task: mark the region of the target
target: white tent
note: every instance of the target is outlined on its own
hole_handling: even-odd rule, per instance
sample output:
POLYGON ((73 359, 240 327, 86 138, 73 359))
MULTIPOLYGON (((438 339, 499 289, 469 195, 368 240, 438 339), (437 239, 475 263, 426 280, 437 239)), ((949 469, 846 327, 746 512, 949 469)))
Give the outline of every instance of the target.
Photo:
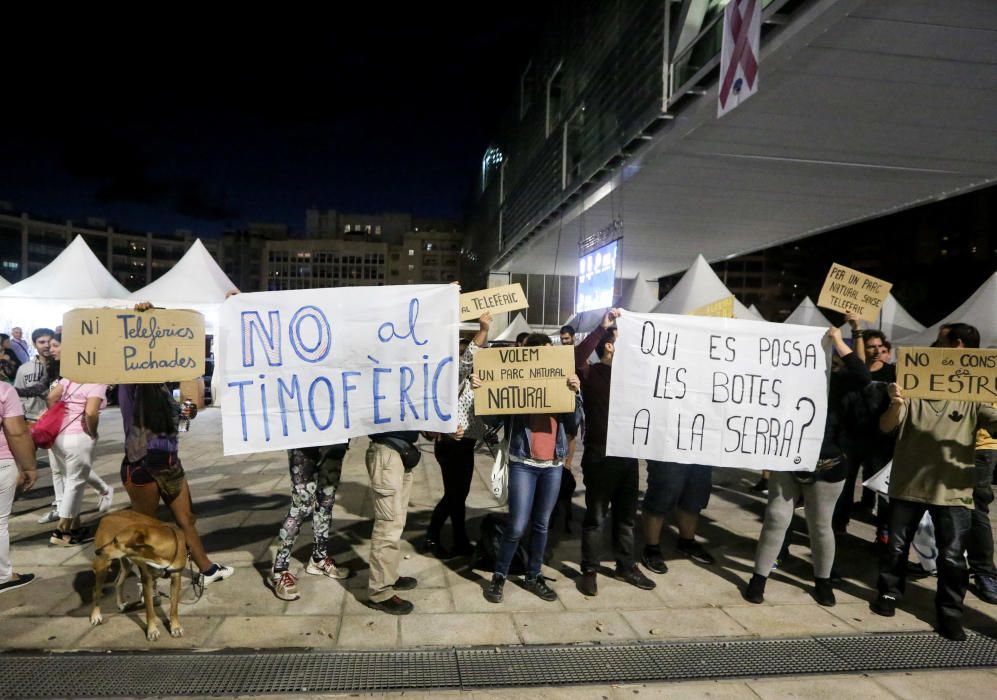
MULTIPOLYGON (((893 295, 889 294, 883 305, 881 316, 877 321, 866 322, 869 328, 877 328, 883 332, 889 340, 904 337, 924 330, 924 326, 911 316, 897 301, 893 295)), ((847 322, 840 326, 841 330, 845 332, 848 328, 847 322)))
MULTIPOLYGON (((733 295, 716 274, 702 255, 698 255, 694 262, 674 288, 650 310, 655 313, 685 314, 698 308, 733 295)), ((741 319, 755 319, 753 315, 740 301, 734 298, 734 317, 741 319)))
POLYGON ((113 278, 90 249, 82 237, 78 237, 46 267, 25 279, 0 290, 0 326, 20 326, 26 329, 60 325, 65 312, 78 307, 128 306, 128 290, 113 278))
POLYGON ((904 346, 928 346, 936 339, 939 327, 947 323, 963 322, 975 326, 981 333, 981 347, 997 346, 997 272, 995 272, 960 306, 937 323, 926 329, 895 340, 894 344, 904 346))
POLYGON ((2 289, 11 286, 9 281, 8 281, 0 275, 0 289, 2 289))
POLYGON ((179 261, 167 272, 152 283, 130 295, 133 302, 148 301, 160 307, 190 309, 204 313, 208 333, 214 332, 219 307, 229 293, 237 289, 198 238, 179 261))
POLYGON ((784 323, 791 324, 828 328, 833 324, 821 313, 813 302, 809 297, 805 297, 791 314, 785 319, 784 323))
POLYGON ((755 304, 751 304, 748 308, 749 312, 754 315, 758 319, 756 320, 765 321, 765 318, 755 304))
POLYGON ((502 333, 492 340, 498 342, 514 342, 516 338, 520 333, 525 332, 529 333, 533 331, 527 323, 522 313, 518 313, 513 320, 502 333))

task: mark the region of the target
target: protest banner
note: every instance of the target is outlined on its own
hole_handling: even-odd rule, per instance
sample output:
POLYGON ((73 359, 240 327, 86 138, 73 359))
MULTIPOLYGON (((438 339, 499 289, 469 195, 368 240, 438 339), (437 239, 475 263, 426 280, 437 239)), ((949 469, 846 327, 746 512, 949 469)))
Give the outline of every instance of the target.
POLYGON ((912 398, 997 403, 997 349, 911 347, 897 349, 897 382, 906 398, 912 398))
POLYGON ((617 321, 620 332, 613 360, 607 446, 608 455, 695 464, 784 471, 813 470, 818 460, 827 410, 827 357, 820 343, 825 332, 819 328, 744 320, 624 312, 617 321))
POLYGON ((111 384, 155 383, 196 379, 205 373, 205 335, 203 314, 189 310, 155 309, 139 312, 128 309, 87 308, 72 310, 63 315, 62 348, 60 370, 63 376, 77 382, 111 384))
POLYGON ((460 294, 460 321, 476 320, 485 312, 497 313, 526 308, 530 305, 520 283, 460 294))
POLYGON ((340 443, 351 437, 398 430, 453 432, 456 428, 458 313, 458 289, 453 285, 392 286, 333 288, 239 294, 228 298, 221 308, 223 448, 226 455, 340 443))
POLYGON ((734 318, 734 296, 728 296, 705 305, 691 311, 686 315, 704 317, 711 317, 734 318))
POLYGON ((843 312, 855 312, 862 320, 877 321, 883 305, 891 290, 892 284, 842 265, 833 263, 819 296, 817 306, 843 312))
POLYGON ((482 382, 482 386, 475 390, 475 414, 480 415, 556 413, 572 412, 575 406, 575 394, 567 385, 568 378, 575 373, 574 348, 565 346, 543 346, 539 347, 515 347, 483 349, 476 352, 474 362, 475 373, 482 382))

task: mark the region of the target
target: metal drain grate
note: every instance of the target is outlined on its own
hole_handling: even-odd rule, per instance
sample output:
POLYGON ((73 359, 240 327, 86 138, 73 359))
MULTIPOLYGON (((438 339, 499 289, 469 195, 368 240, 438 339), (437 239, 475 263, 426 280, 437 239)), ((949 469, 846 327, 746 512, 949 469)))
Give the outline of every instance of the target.
POLYGON ((487 688, 509 686, 584 684, 864 672, 869 671, 997 667, 997 639, 973 633, 964 643, 951 642, 932 633, 896 633, 796 639, 642 643, 598 646, 539 646, 402 651, 282 652, 38 653, 0 652, 0 697, 103 697, 165 695, 184 696, 278 694, 487 688))

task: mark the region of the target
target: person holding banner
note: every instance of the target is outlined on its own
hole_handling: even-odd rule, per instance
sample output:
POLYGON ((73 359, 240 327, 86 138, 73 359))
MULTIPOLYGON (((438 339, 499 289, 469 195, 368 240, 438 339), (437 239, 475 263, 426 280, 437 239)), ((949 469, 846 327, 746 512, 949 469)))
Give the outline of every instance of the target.
MULTIPOLYGON (((567 380, 568 387, 575 393, 575 409, 572 413, 512 415, 504 417, 503 426, 509 441, 508 487, 509 515, 497 557, 493 577, 484 590, 485 600, 499 604, 503 598, 503 590, 514 554, 529 525, 530 532, 528 566, 523 587, 549 603, 557 599, 557 594, 547 584, 541 572, 546 545, 550 517, 558 498, 563 465, 567 452, 567 434, 576 431, 582 415, 579 377, 572 374, 567 380)), ((524 347, 538 347, 552 344, 548 335, 533 333, 526 340, 524 347)))
POLYGON ((848 471, 847 458, 841 448, 842 428, 840 413, 844 396, 869 384, 870 376, 866 364, 843 340, 840 329, 832 326, 827 332, 838 361, 829 379, 827 411, 824 435, 815 471, 799 472, 774 471, 770 473, 768 502, 756 552, 754 572, 742 595, 748 602, 759 604, 764 602, 764 591, 768 577, 780 553, 793 517, 797 500, 802 496, 812 552, 815 587, 813 595, 818 604, 829 607, 836 604, 831 578, 836 546, 831 521, 848 471))
POLYGON ((0 594, 29 584, 36 577, 29 573, 17 573, 13 571, 10 556, 9 519, 14 499, 18 490, 25 492, 33 488, 37 477, 34 445, 29 428, 23 416, 23 408, 16 392, 9 384, 0 383, 0 594))
POLYGON ((466 502, 474 472, 474 448, 478 439, 484 436, 484 423, 474 415, 474 397, 470 379, 473 369, 474 356, 479 348, 487 347, 487 339, 492 317, 488 311, 479 318, 479 329, 461 354, 458 379, 459 392, 457 409, 458 429, 454 435, 438 435, 434 445, 434 454, 440 466, 445 492, 433 511, 428 528, 424 547, 426 552, 442 559, 452 556, 470 556, 474 551, 466 530, 466 502), (449 517, 453 532, 453 548, 447 551, 440 542, 441 529, 449 517))
POLYGON ((575 349, 576 371, 581 381, 586 427, 581 465, 585 487, 586 510, 583 522, 580 591, 589 597, 598 594, 597 573, 602 557, 604 528, 607 519, 612 521, 612 544, 616 565, 615 577, 644 590, 651 590, 657 585, 637 567, 635 555, 635 532, 639 487, 638 463, 636 458, 608 456, 606 452, 612 365, 615 349, 614 321, 620 314, 619 309, 610 309, 605 313, 600 327, 586 337, 575 349), (599 360, 596 364, 588 364, 587 360, 594 350, 599 360))
MULTIPOLYGON (((873 613, 891 618, 905 591, 909 551, 914 534, 925 511, 929 512, 934 523, 938 550, 938 578, 935 602, 938 632, 949 640, 962 641, 967 638, 962 624, 964 599, 969 583, 969 571, 965 556, 966 545, 972 526, 974 500, 973 493, 976 484, 975 449, 977 432, 984 429, 992 436, 997 434, 997 409, 988 404, 965 401, 906 398, 899 384, 889 384, 890 406, 880 419, 880 428, 886 433, 898 432, 889 487, 891 506, 889 543, 880 562, 877 598, 869 605, 873 613)), ((941 343, 950 348, 978 348, 981 336, 975 327, 961 323, 950 325, 941 343)))

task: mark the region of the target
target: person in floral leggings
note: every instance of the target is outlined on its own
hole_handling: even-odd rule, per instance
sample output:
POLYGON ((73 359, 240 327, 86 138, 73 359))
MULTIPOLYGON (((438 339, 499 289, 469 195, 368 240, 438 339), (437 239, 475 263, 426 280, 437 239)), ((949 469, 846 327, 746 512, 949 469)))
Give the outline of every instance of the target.
POLYGON ((340 483, 343 461, 348 447, 345 443, 331 446, 300 448, 288 450, 288 460, 292 486, 290 510, 281 525, 278 536, 279 541, 271 575, 266 583, 281 600, 296 600, 301 597, 297 589, 297 578, 289 570, 292 549, 303 523, 308 517, 312 518, 314 543, 311 557, 305 570, 307 574, 325 576, 336 579, 347 579, 351 573, 349 569, 337 566, 327 550, 328 541, 336 492, 340 483))

